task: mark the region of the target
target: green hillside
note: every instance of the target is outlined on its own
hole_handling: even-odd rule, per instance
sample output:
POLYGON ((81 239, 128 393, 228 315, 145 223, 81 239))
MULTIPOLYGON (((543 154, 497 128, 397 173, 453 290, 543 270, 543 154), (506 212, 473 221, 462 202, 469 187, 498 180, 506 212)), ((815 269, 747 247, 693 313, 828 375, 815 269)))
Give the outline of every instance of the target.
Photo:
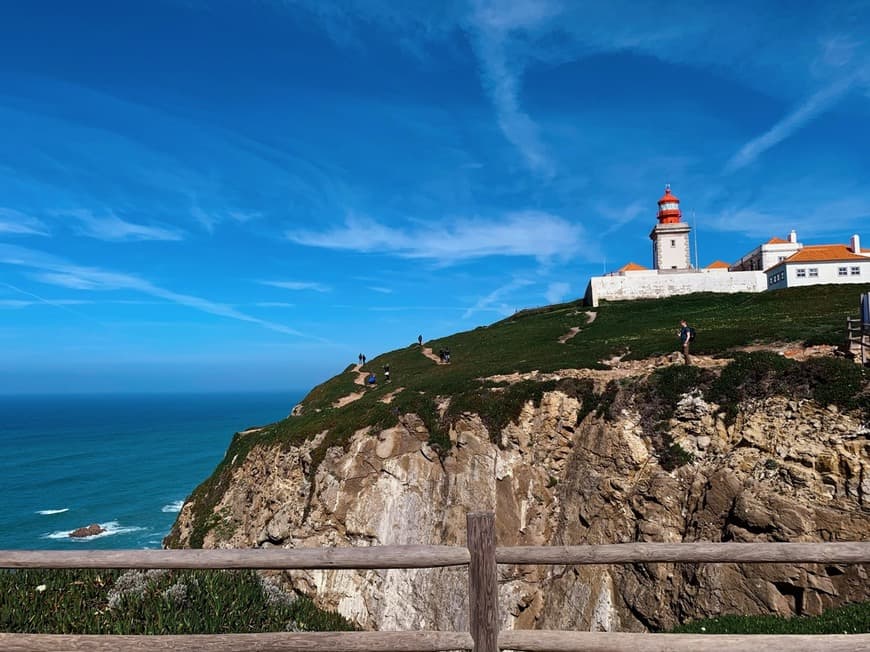
MULTIPOLYGON (((626 359, 639 359, 670 353, 678 349, 677 331, 679 320, 685 318, 697 329, 697 341, 692 352, 712 355, 725 354, 738 347, 762 343, 796 343, 838 345, 844 342, 846 316, 857 316, 860 293, 870 290, 870 286, 832 286, 796 288, 761 294, 697 294, 665 299, 607 303, 594 310, 594 320, 590 321, 589 310, 580 301, 523 311, 494 324, 423 343, 436 352, 443 347, 451 351, 451 364, 437 364, 423 354, 416 342, 402 349, 384 353, 368 361, 363 370, 376 372, 380 381, 374 388, 364 388, 355 382, 359 375, 352 364, 342 373, 315 388, 303 399, 301 416, 293 416, 255 432, 236 435, 223 461, 194 494, 196 514, 192 545, 200 546, 206 532, 217 523, 211 513, 229 481, 228 465, 232 459, 242 460, 253 446, 274 443, 294 444, 328 430, 325 440, 313 455, 312 472, 329 447, 343 444, 358 429, 367 425, 382 429, 396 424, 399 414, 416 413, 424 420, 431 434, 431 443, 447 451, 449 425, 438 415, 435 398, 439 396, 452 397, 448 420, 467 410, 479 413, 492 431, 511 419, 523 404, 551 387, 541 383, 521 383, 499 390, 497 402, 493 400, 492 384, 482 379, 494 375, 537 370, 543 372, 569 368, 605 368, 603 361, 620 354, 626 359), (333 407, 340 398, 362 391, 361 398, 341 407, 333 407), (392 383, 383 383, 382 365, 390 364, 392 383), (574 328, 580 328, 576 335, 562 343, 558 340, 574 328), (379 399, 400 389, 389 405, 379 399)), ((568 391, 584 396, 591 392, 590 386, 574 381, 568 391)), ((178 543, 174 531, 166 543, 178 543)))

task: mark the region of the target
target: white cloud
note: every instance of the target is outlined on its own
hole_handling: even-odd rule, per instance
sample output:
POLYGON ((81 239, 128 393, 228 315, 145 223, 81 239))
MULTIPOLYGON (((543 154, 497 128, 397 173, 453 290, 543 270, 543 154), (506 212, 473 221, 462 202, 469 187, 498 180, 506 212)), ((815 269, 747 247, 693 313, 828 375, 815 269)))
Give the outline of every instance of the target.
POLYGON ((79 222, 78 230, 83 235, 106 241, 139 241, 143 240, 174 241, 183 240, 183 234, 177 230, 154 226, 147 226, 126 221, 111 213, 97 217, 92 211, 83 209, 68 211, 60 211, 56 214, 73 218, 79 222))
POLYGON ((8 299, 4 300, 0 300, 0 308, 15 309, 44 305, 65 306, 91 304, 91 301, 81 300, 17 300, 8 299))
POLYGON ((289 290, 298 291, 314 291, 323 293, 331 291, 329 287, 323 284, 317 282, 299 281, 260 281, 262 284, 289 290))
POLYGON ((583 246, 585 235, 583 227, 548 213, 535 211, 509 213, 499 220, 468 219, 441 225, 416 226, 407 230, 387 226, 366 218, 349 217, 343 226, 320 232, 306 231, 288 231, 285 237, 298 244, 340 250, 397 255, 404 258, 429 259, 443 263, 448 263, 492 256, 534 257, 539 259, 576 257, 585 255, 583 246))
POLYGON ((48 230, 44 224, 39 220, 24 214, 16 210, 7 208, 0 208, 0 234, 41 235, 48 235, 48 230))
POLYGON ((571 288, 570 284, 566 282, 555 282, 550 283, 545 294, 548 303, 553 304, 558 303, 567 295, 571 288))
POLYGON ((505 136, 522 154, 530 168, 546 177, 554 175, 554 166, 539 136, 539 128, 528 114, 520 106, 520 87, 525 63, 510 51, 510 41, 513 32, 536 28, 557 12, 552 3, 541 0, 527 0, 513 3, 478 1, 470 19, 470 29, 479 63, 482 84, 489 94, 495 108, 499 126, 505 136))
POLYGON ((743 145, 735 155, 731 158, 726 167, 726 172, 733 172, 750 164, 766 151, 790 136, 816 117, 830 108, 845 96, 851 89, 855 81, 855 77, 850 77, 835 82, 815 93, 794 110, 774 125, 766 132, 743 145))
POLYGON ((512 314, 515 310, 517 306, 511 306, 502 300, 512 292, 532 284, 532 281, 520 278, 512 280, 511 282, 497 288, 477 301, 463 313, 462 319, 467 319, 476 313, 482 311, 494 311, 506 316, 512 314))
POLYGON ((393 290, 390 288, 383 287, 377 286, 369 286, 368 289, 372 290, 372 291, 384 294, 392 294, 393 290))
POLYGON ((155 285, 144 279, 132 274, 114 272, 92 267, 81 266, 44 252, 16 246, 0 244, 0 263, 37 270, 36 277, 43 283, 81 290, 132 290, 206 313, 258 325, 268 329, 290 335, 306 336, 298 331, 284 325, 250 316, 228 305, 215 302, 199 297, 175 292, 155 285))

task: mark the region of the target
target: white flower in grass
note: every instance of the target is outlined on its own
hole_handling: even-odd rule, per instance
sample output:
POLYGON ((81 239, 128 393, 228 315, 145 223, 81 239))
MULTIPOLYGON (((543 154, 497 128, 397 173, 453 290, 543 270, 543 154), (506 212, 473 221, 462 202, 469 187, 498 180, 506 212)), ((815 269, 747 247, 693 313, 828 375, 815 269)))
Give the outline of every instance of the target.
POLYGON ((41 584, 36 587, 36 591, 39 592, 43 592, 47 589, 47 585, 45 584, 41 584))

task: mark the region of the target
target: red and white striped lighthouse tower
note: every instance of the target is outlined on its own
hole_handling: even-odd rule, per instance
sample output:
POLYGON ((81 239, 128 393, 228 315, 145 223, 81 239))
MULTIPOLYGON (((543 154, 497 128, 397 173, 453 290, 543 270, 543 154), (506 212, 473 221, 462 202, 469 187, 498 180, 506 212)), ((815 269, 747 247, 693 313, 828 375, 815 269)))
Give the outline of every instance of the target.
POLYGON ((681 221, 680 201, 671 191, 669 183, 665 188, 665 193, 658 201, 658 222, 650 235, 653 242, 653 267, 658 270, 685 270, 691 268, 690 245, 689 237, 690 227, 687 223, 681 221))

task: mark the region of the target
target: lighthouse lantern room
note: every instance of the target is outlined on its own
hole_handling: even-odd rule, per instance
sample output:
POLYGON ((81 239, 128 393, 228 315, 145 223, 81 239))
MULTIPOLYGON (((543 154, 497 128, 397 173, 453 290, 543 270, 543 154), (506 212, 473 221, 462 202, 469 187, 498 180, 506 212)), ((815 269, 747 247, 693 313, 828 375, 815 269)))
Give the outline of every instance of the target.
POLYGON ((665 193, 658 201, 658 208, 657 223, 650 235, 653 242, 653 267, 658 270, 686 270, 691 268, 690 242, 689 238, 690 226, 681 220, 680 200, 672 194, 669 183, 665 189, 665 193))

